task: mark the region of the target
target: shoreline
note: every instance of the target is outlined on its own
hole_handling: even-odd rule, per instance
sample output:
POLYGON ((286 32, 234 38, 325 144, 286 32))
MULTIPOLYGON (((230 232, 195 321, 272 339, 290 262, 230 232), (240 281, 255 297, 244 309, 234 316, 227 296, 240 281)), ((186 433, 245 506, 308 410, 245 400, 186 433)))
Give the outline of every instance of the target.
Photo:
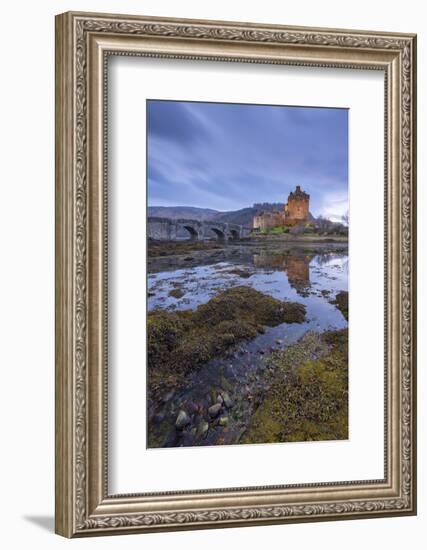
POLYGON ((348 246, 348 238, 338 237, 319 236, 315 238, 311 235, 292 236, 287 234, 281 235, 266 235, 240 239, 240 240, 224 242, 216 241, 194 241, 190 240, 176 241, 159 241, 149 240, 147 244, 147 259, 153 259, 171 256, 185 255, 190 252, 222 251, 223 249, 239 246, 281 245, 279 244, 292 245, 314 245, 323 247, 327 245, 339 245, 348 246))
POLYGON ((348 236, 336 235, 322 235, 310 234, 294 235, 287 233, 280 234, 259 234, 248 237, 244 237, 240 242, 251 241, 257 241, 261 242, 266 240, 270 241, 297 242, 311 242, 315 243, 320 242, 325 242, 329 243, 331 242, 348 243, 348 236))

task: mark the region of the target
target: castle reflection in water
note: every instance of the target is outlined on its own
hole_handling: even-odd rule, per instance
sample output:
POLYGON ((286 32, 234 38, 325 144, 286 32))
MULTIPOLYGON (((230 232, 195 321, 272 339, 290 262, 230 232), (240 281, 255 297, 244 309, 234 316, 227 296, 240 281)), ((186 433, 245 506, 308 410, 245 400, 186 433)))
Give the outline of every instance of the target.
POLYGON ((285 254, 275 253, 261 252, 253 255, 253 264, 259 268, 272 268, 283 271, 286 275, 290 286, 296 290, 296 292, 302 296, 306 296, 311 286, 310 279, 310 263, 316 255, 317 263, 321 265, 329 262, 332 257, 328 254, 320 255, 313 253, 306 253, 302 252, 283 253, 285 254))

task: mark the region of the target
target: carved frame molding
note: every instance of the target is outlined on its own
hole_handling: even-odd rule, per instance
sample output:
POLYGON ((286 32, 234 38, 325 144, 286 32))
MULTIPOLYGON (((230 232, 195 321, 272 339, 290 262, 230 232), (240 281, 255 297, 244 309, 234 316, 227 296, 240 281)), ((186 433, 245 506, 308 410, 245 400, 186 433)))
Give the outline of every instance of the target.
POLYGON ((56 339, 56 532, 67 537, 151 531, 414 514, 416 509, 415 340, 416 275, 415 188, 416 39, 414 35, 323 29, 314 29, 222 22, 183 20, 68 12, 56 18, 56 339), (386 332, 386 420, 385 479, 343 483, 310 484, 295 486, 226 489, 139 495, 107 495, 106 416, 105 264, 106 98, 106 60, 109 55, 131 55, 254 63, 279 63, 326 67, 366 68, 385 71, 385 150, 387 205, 385 214, 387 291, 386 332))

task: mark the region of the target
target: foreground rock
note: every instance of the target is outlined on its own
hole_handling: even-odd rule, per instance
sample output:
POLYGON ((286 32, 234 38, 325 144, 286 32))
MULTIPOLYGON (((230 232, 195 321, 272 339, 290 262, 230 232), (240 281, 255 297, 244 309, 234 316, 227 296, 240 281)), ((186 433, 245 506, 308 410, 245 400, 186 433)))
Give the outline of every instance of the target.
POLYGON ((181 241, 157 241, 149 239, 147 248, 149 257, 159 257, 173 255, 185 254, 190 251, 209 250, 224 248, 222 244, 214 241, 195 241, 191 240, 181 241))
POLYGON ((233 407, 233 402, 228 393, 229 392, 224 392, 222 395, 223 401, 225 406, 229 409, 233 407))
POLYGON ((208 408, 208 412, 210 416, 214 418, 214 417, 218 416, 219 413, 222 407, 221 403, 217 403, 208 408))
POLYGON ((219 293, 208 302, 200 306, 194 311, 190 310, 173 312, 155 310, 148 315, 147 331, 148 353, 148 391, 150 400, 159 400, 166 393, 174 389, 190 371, 193 371, 213 358, 223 355, 233 346, 243 340, 251 339, 263 331, 265 326, 274 326, 284 323, 302 323, 305 319, 305 305, 293 302, 284 302, 245 286, 238 286, 219 293))
POLYGON ((273 381, 270 388, 266 393, 261 404, 252 417, 250 425, 241 438, 240 443, 261 443, 295 441, 343 440, 348 438, 348 329, 339 331, 306 335, 296 344, 273 355, 271 360, 274 366, 273 381))
POLYGON ((177 429, 182 429, 190 423, 190 418, 186 412, 182 410, 181 410, 178 415, 175 424, 177 429))
POLYGON ((331 303, 333 303, 341 312, 346 320, 348 321, 348 292, 346 291, 342 291, 338 292, 335 298, 331 303))
POLYGON ((182 298, 185 294, 185 292, 180 288, 175 288, 171 290, 170 290, 168 294, 168 295, 178 299, 182 298))
POLYGON ((197 428, 197 432, 196 433, 197 437, 201 438, 205 436, 209 429, 209 423, 204 420, 200 422, 197 428))

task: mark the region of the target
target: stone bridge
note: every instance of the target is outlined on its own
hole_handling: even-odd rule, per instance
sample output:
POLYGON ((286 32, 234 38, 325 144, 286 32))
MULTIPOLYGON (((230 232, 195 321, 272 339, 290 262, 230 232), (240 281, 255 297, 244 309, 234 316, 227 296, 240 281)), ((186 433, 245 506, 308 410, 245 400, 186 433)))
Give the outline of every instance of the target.
POLYGON ((206 240, 211 238, 215 235, 219 241, 238 240, 250 233, 250 229, 241 225, 235 224, 210 221, 200 221, 188 219, 173 219, 157 217, 148 217, 148 237, 155 240, 175 240, 183 238, 187 235, 191 240, 206 240))

